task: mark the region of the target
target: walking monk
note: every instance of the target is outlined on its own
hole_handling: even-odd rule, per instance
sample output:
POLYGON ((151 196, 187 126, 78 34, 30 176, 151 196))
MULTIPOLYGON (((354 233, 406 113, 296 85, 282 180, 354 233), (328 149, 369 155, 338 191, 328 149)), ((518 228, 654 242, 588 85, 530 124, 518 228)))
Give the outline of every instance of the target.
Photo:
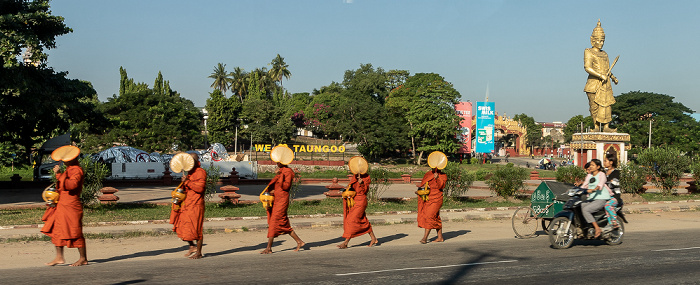
MULTIPOLYGON (((80 149, 74 146, 61 146, 52 153, 52 159, 56 161, 63 161, 66 166, 65 172, 60 172, 60 166, 56 165, 53 169, 57 180, 57 189, 58 197, 53 196, 52 200, 47 200, 47 190, 43 194, 49 205, 42 218, 45 223, 40 231, 51 238, 51 242, 55 245, 56 253, 55 259, 45 264, 51 266, 65 263, 64 254, 64 247, 78 248, 80 256, 78 260, 69 266, 76 266, 87 265, 88 261, 86 253, 86 246, 82 231, 82 226, 83 208, 80 199, 80 195, 82 191, 84 178, 84 171, 80 166, 78 160, 80 149)), ((50 194, 56 195, 56 192, 50 194)))
POLYGON ((183 189, 186 196, 183 201, 178 201, 173 203, 170 219, 170 223, 173 224, 173 229, 182 240, 188 242, 189 248, 185 256, 191 259, 198 259, 203 257, 202 253, 203 239, 203 225, 205 209, 205 192, 207 173, 201 166, 199 160, 199 156, 195 153, 187 154, 183 153, 174 156, 171 162, 171 168, 178 173, 182 170, 187 171, 187 175, 182 175, 182 184, 178 188, 183 189))
POLYGON ((433 241, 438 242, 444 241, 442 233, 442 222, 439 213, 443 203, 443 189, 446 184, 447 178, 446 174, 442 173, 440 170, 445 168, 447 164, 447 158, 442 152, 436 151, 429 155, 428 159, 428 163, 432 170, 425 174, 420 184, 421 186, 416 193, 420 196, 418 200, 418 214, 417 219, 418 227, 425 229, 424 235, 419 243, 426 244, 431 229, 435 229, 437 233, 437 238, 433 241), (427 186, 427 189, 423 188, 427 186))
POLYGON ((267 208, 268 228, 268 241, 266 249, 260 252, 263 254, 268 254, 272 253, 272 245, 275 237, 285 234, 289 234, 297 243, 295 251, 299 251, 305 244, 294 231, 291 226, 287 214, 290 197, 290 191, 293 179, 295 175, 293 171, 287 165, 292 162, 294 155, 293 151, 285 145, 279 145, 272 149, 270 155, 273 161, 277 163, 278 169, 275 176, 268 185, 266 189, 272 188, 272 190, 268 190, 268 194, 274 196, 274 201, 271 207, 267 208))
POLYGON ((369 233, 371 239, 369 247, 376 245, 378 241, 373 232, 372 227, 367 218, 365 211, 368 203, 367 194, 371 180, 370 176, 367 172, 368 168, 368 164, 366 160, 358 156, 354 156, 348 163, 350 170, 354 174, 350 180, 349 189, 344 192, 343 207, 344 221, 343 219, 344 232, 342 236, 346 240, 336 247, 343 249, 347 248, 350 239, 359 236, 369 233))

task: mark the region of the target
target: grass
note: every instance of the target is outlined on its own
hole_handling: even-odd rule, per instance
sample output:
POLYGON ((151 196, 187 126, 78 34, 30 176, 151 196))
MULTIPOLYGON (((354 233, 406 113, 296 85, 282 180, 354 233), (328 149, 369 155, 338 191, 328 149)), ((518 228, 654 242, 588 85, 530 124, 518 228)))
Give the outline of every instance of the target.
MULTIPOLYGON (((170 213, 170 205, 120 203, 112 204, 90 206, 84 208, 84 223, 137 221, 150 220, 168 220, 170 213)), ((205 218, 228 217, 266 216, 266 210, 259 204, 227 204, 207 203, 205 214, 205 218)), ((325 199, 321 200, 310 200, 294 201, 289 208, 289 215, 341 214, 342 214, 342 201, 338 199, 325 199)), ((35 208, 33 209, 22 209, 0 210, 0 226, 36 224, 41 224, 41 218, 44 212, 44 208, 35 208)), ((502 207, 526 205, 530 202, 526 201, 521 203, 501 202, 490 202, 469 199, 461 200, 447 199, 443 205, 443 209, 456 209, 494 207, 502 207)), ((369 203, 367 210, 368 213, 378 212, 415 211, 417 207, 417 199, 406 200, 408 201, 396 200, 382 201, 369 203)))
POLYGON ((22 177, 22 181, 33 181, 33 169, 29 166, 22 166, 20 167, 14 167, 14 169, 11 167, 0 167, 0 181, 10 181, 10 179, 14 174, 18 174, 22 177))
POLYGON ((675 201, 696 200, 700 200, 700 194, 696 193, 695 194, 673 195, 668 195, 664 196, 663 194, 659 193, 645 193, 639 195, 642 197, 647 201, 675 201))

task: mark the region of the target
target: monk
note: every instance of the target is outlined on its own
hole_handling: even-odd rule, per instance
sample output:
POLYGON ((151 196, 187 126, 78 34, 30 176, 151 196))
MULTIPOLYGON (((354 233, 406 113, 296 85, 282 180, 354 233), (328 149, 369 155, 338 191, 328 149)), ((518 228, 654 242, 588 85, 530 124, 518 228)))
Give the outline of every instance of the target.
POLYGON ((60 199, 55 207, 49 207, 45 212, 41 220, 45 222, 41 232, 52 238, 51 242, 55 245, 56 253, 55 259, 45 264, 51 266, 65 263, 64 256, 64 247, 74 248, 78 248, 80 256, 78 260, 69 266, 78 266, 87 265, 88 261, 86 253, 86 245, 82 230, 83 209, 80 197, 83 188, 84 176, 84 170, 79 166, 78 157, 63 163, 67 166, 65 172, 60 172, 60 166, 56 165, 53 169, 57 180, 57 189, 60 199))
POLYGON ((373 232, 372 227, 366 216, 365 211, 368 203, 367 196, 371 179, 369 174, 357 174, 352 177, 350 182, 351 188, 355 190, 356 194, 353 198, 355 203, 353 207, 348 208, 346 199, 343 199, 343 209, 344 221, 343 219, 344 232, 342 236, 346 240, 337 246, 338 248, 343 249, 347 248, 350 239, 359 236, 369 233, 371 239, 369 247, 376 245, 378 241, 373 232))
POLYGON ((170 218, 170 223, 174 225, 173 229, 182 240, 188 242, 189 248, 185 256, 191 259, 199 259, 203 257, 202 253, 203 239, 203 225, 205 209, 205 192, 207 173, 201 166, 199 160, 199 156, 195 153, 189 154, 194 158, 195 164, 193 168, 185 175, 181 178, 184 183, 182 187, 186 190, 186 197, 177 210, 174 204, 170 218))
POLYGON ((267 186, 273 189, 268 193, 274 197, 273 207, 267 209, 268 227, 268 241, 266 249, 260 252, 263 254, 268 254, 272 253, 272 245, 275 237, 285 234, 289 234, 296 242, 298 247, 293 251, 299 251, 305 244, 294 231, 290 224, 287 214, 289 203, 289 193, 295 173, 287 165, 277 162, 278 169, 275 176, 267 186))
POLYGON ((424 235, 419 243, 426 244, 431 229, 435 229, 437 233, 437 238, 433 241, 438 242, 443 242, 444 240, 442 233, 442 222, 439 213, 443 203, 443 191, 442 191, 446 184, 447 178, 446 174, 442 173, 439 169, 433 168, 431 171, 425 174, 421 182, 424 188, 426 184, 429 188, 430 192, 428 196, 428 201, 418 198, 418 214, 417 219, 418 227, 425 229, 424 235))

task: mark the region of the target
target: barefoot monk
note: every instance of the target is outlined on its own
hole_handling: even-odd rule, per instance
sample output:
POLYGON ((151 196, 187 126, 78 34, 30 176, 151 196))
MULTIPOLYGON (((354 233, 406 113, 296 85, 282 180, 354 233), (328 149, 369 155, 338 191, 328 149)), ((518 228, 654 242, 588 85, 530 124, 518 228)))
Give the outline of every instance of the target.
POLYGON ((447 158, 442 152, 436 151, 429 155, 428 159, 428 163, 432 170, 425 174, 420 184, 420 189, 415 193, 419 195, 418 204, 418 215, 417 219, 418 227, 425 229, 424 235, 420 242, 424 244, 428 242, 428 236, 431 229, 435 229, 437 233, 437 238, 433 241, 440 242, 444 240, 442 234, 442 225, 441 218, 439 214, 440 209, 443 203, 443 189, 446 185, 447 175, 439 171, 447 166, 447 158))
POLYGON ((203 225, 205 209, 205 195, 207 172, 200 166, 199 157, 196 153, 180 153, 173 157, 171 161, 171 167, 173 171, 178 173, 184 170, 187 174, 182 176, 182 181, 179 187, 174 192, 183 189, 180 193, 184 192, 185 196, 184 200, 178 200, 173 192, 174 199, 169 223, 173 224, 173 229, 177 234, 178 237, 189 244, 189 248, 185 256, 191 259, 197 259, 202 258, 203 232, 203 225))
POLYGON ((77 248, 80 255, 79 260, 69 266, 79 266, 88 264, 88 260, 86 254, 86 246, 82 230, 83 207, 80 198, 83 188, 84 176, 84 172, 79 164, 78 157, 80 153, 80 149, 74 146, 67 145, 59 148, 52 152, 52 159, 56 161, 62 161, 66 166, 66 170, 60 173, 60 166, 56 165, 53 170, 56 176, 56 191, 45 190, 43 196, 49 206, 42 218, 45 223, 40 231, 51 238, 51 242, 55 245, 56 255, 55 259, 49 262, 45 264, 51 266, 65 263, 64 256, 64 247, 77 248), (51 195, 56 195, 57 192, 59 194, 48 199, 46 198, 51 195))
POLYGON ((367 195, 371 179, 368 173, 368 163, 363 157, 355 156, 350 159, 348 163, 350 169, 353 174, 348 189, 343 192, 343 222, 344 232, 342 236, 346 240, 337 247, 341 249, 346 249, 351 238, 357 237, 365 234, 369 234, 371 240, 368 246, 371 247, 377 244, 378 241, 373 232, 372 227, 366 216, 365 212, 368 202, 367 195))
POLYGON ((284 145, 279 145, 272 149, 270 154, 272 161, 277 163, 278 169, 275 176, 268 185, 263 194, 271 195, 275 198, 271 206, 266 208, 267 212, 268 226, 268 241, 266 249, 261 252, 261 254, 268 254, 272 253, 272 245, 275 237, 285 234, 289 234, 294 239, 297 244, 295 251, 299 251, 305 244, 294 231, 290 224, 287 214, 290 198, 290 191, 295 174, 288 166, 292 161, 294 157, 293 151, 288 147, 284 145))

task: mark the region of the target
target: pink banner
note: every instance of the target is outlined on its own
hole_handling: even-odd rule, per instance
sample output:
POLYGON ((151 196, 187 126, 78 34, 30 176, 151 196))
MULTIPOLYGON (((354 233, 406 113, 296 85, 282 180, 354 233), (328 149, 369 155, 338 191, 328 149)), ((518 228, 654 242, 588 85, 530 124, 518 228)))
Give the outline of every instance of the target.
POLYGON ((457 115, 461 117, 460 127, 461 135, 458 135, 458 138, 462 144, 462 145, 458 151, 458 153, 471 153, 472 149, 471 148, 472 142, 471 144, 472 112, 472 102, 461 102, 457 104, 456 103, 455 108, 457 115))

